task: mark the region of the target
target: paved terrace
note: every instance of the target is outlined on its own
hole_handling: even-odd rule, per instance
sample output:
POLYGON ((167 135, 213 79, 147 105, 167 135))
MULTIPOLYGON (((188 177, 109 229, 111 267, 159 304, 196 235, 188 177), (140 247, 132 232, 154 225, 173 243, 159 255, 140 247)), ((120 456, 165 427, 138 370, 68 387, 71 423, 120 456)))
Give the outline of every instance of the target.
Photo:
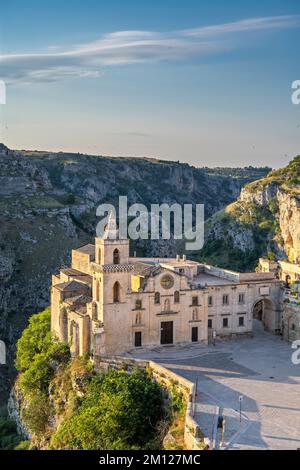
POLYGON ((192 345, 184 347, 160 347, 150 351, 141 351, 134 356, 153 360, 195 382, 198 378, 199 388, 195 418, 209 438, 216 438, 217 448, 220 438, 213 430, 213 422, 219 406, 226 417, 225 446, 228 449, 300 449, 300 365, 293 365, 291 361, 292 350, 290 345, 277 337, 263 331, 257 323, 254 339, 248 338, 218 342, 215 347, 209 346, 192 345), (240 423, 238 395, 243 395, 242 414, 242 422, 240 423))

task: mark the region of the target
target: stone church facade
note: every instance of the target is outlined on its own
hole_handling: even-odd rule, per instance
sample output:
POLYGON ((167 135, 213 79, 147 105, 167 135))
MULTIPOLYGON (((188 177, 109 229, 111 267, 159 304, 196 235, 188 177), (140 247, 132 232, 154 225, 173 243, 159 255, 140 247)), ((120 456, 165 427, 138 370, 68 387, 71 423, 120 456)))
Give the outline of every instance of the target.
POLYGON ((131 257, 129 253, 129 240, 119 239, 115 222, 110 221, 102 238, 96 238, 94 245, 90 244, 72 251, 72 267, 60 271, 59 275, 53 275, 51 294, 51 325, 53 334, 61 341, 69 343, 73 356, 86 354, 99 355, 122 354, 137 348, 149 348, 165 345, 194 343, 199 342, 208 343, 214 337, 227 337, 252 334, 254 318, 261 320, 267 329, 275 333, 280 331, 282 302, 282 286, 273 273, 239 273, 206 265, 178 256, 173 259, 141 258, 131 257))

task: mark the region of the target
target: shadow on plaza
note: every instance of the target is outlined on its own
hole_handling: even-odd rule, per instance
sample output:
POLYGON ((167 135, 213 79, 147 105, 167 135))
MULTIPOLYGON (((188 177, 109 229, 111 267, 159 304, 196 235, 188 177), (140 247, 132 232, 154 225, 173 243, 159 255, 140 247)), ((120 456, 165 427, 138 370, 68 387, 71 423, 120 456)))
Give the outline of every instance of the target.
MULTIPOLYGON (((258 372, 237 362, 239 360, 238 355, 233 359, 233 352, 217 351, 210 354, 192 358, 170 359, 159 361, 162 365, 183 376, 195 383, 198 378, 198 401, 200 410, 195 417, 201 428, 201 423, 205 422, 205 426, 208 437, 212 438, 212 422, 215 414, 210 409, 206 414, 204 395, 210 397, 212 403, 223 407, 228 414, 225 440, 227 445, 233 437, 237 437, 236 433, 240 430, 239 401, 240 392, 237 387, 233 389, 222 381, 233 379, 261 382, 266 382, 266 400, 267 404, 261 403, 261 407, 277 410, 286 410, 292 413, 299 412, 297 408, 272 405, 272 384, 299 384, 299 368, 289 367, 285 373, 276 377, 276 367, 271 363, 270 368, 263 373, 258 372), (203 388, 201 391, 201 383, 203 388)), ((298 438, 282 436, 277 427, 274 432, 269 429, 262 437, 261 426, 262 416, 255 400, 243 391, 242 412, 247 414, 247 421, 244 414, 243 430, 234 443, 229 447, 234 449, 240 447, 247 448, 266 449, 270 446, 263 438, 278 440, 300 442, 298 438)), ((270 337, 269 354, 273 347, 279 346, 280 339, 276 340, 270 337)), ((251 338, 249 343, 244 343, 246 348, 251 345, 251 338)), ((260 351, 255 350, 253 354, 259 355, 260 351)), ((286 348, 282 348, 285 355, 286 348)))
MULTIPOLYGON (((163 366, 184 377, 195 383, 198 378, 198 406, 199 410, 194 417, 201 427, 205 422, 205 431, 209 438, 213 438, 213 425, 214 415, 211 409, 206 413, 206 404, 209 397, 211 402, 223 408, 225 413, 231 411, 231 416, 227 416, 226 421, 226 425, 225 440, 227 444, 240 429, 239 399, 240 393, 221 382, 216 379, 228 378, 232 377, 241 379, 254 377, 259 380, 259 375, 252 371, 231 361, 230 354, 226 354, 227 358, 226 367, 224 371, 224 356, 215 355, 213 359, 204 357, 186 360, 181 360, 182 363, 160 362, 163 366), (204 391, 200 388, 205 381, 205 386, 204 391)), ((238 445, 249 445, 249 439, 253 447, 264 449, 268 447, 261 435, 261 424, 259 419, 255 420, 255 416, 259 411, 256 402, 250 397, 244 394, 242 406, 242 426, 249 426, 247 433, 247 441, 241 433, 238 439, 238 445), (244 413, 249 413, 255 414, 251 418, 251 423, 246 420, 244 413)))

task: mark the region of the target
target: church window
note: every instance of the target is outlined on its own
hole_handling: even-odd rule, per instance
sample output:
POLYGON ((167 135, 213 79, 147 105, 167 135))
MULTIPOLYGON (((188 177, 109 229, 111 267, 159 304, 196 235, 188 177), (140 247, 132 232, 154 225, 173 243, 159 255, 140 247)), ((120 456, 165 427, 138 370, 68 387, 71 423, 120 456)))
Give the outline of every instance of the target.
POLYGON ((115 303, 119 303, 120 301, 120 286, 119 282, 117 282, 114 284, 113 291, 113 302, 115 303))
POLYGON ((154 303, 156 304, 160 304, 160 293, 158 292, 155 293, 154 303))
POLYGON ((174 296, 174 303, 179 303, 180 301, 180 295, 179 291, 175 291, 174 296))

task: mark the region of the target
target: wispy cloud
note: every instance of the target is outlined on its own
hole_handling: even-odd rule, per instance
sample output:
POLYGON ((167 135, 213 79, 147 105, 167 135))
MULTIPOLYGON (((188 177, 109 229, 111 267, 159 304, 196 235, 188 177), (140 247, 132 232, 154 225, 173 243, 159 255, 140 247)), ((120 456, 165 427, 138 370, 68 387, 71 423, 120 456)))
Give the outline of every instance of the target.
POLYGON ((112 65, 169 60, 177 60, 224 52, 240 45, 240 40, 236 40, 236 34, 240 35, 257 31, 269 31, 299 26, 300 19, 298 15, 288 16, 266 17, 246 19, 230 23, 202 27, 165 33, 146 31, 122 31, 103 35, 99 40, 67 50, 58 50, 39 53, 29 53, 0 55, 0 77, 8 82, 18 82, 27 83, 55 81, 70 77, 97 77, 101 75, 103 67, 112 65))
POLYGON ((211 35, 222 35, 230 33, 239 33, 263 30, 273 30, 294 27, 299 25, 300 15, 285 15, 287 16, 262 17, 246 19, 234 22, 191 29, 185 31, 187 36, 200 37, 207 37, 211 35))

